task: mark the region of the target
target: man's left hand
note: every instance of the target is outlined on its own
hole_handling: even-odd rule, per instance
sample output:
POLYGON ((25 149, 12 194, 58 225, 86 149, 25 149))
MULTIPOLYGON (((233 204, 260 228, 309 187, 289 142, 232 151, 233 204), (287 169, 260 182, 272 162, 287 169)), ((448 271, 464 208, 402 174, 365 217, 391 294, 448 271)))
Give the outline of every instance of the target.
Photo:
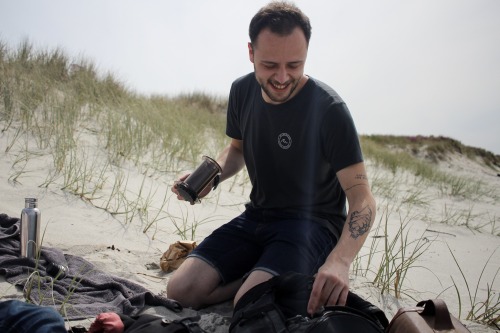
POLYGON ((308 313, 311 315, 319 311, 322 306, 345 305, 349 289, 349 266, 340 261, 330 263, 326 262, 319 270, 315 278, 311 294, 308 305, 308 313))

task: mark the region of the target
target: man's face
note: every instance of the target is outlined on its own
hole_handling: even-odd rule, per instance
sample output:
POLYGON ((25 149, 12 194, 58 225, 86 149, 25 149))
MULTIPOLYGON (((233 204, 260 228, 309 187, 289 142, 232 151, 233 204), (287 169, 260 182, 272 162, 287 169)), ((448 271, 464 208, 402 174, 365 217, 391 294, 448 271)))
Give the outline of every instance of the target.
POLYGON ((293 97, 305 83, 307 79, 304 74, 304 68, 307 55, 308 46, 303 31, 299 28, 295 28, 291 34, 286 36, 282 36, 273 33, 268 29, 262 30, 253 46, 249 43, 249 53, 250 61, 254 64, 255 76, 262 89, 263 97, 266 102, 274 104, 284 103, 293 97))

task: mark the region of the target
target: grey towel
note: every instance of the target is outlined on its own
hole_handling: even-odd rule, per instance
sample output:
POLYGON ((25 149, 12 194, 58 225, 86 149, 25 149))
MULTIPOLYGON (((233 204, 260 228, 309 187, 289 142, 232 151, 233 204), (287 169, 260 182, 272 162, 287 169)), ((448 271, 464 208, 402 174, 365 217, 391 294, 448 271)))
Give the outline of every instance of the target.
POLYGON ((174 312, 180 312, 182 308, 179 303, 160 295, 155 295, 142 286, 129 280, 108 274, 95 268, 95 266, 81 257, 65 254, 59 249, 42 246, 40 258, 36 260, 19 257, 20 240, 19 235, 19 220, 0 213, 0 273, 9 282, 23 288, 24 297, 36 304, 46 306, 52 306, 68 319, 75 320, 93 317, 104 312, 113 312, 133 316, 137 315, 146 306, 163 306, 174 312), (65 276, 55 279, 52 269, 54 264, 68 267, 65 276))

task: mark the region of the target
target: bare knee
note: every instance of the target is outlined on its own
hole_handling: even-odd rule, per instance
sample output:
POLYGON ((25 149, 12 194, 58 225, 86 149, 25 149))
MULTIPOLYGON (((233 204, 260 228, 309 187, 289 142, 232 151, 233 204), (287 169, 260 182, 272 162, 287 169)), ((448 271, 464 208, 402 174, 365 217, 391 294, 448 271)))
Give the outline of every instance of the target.
POLYGON ((169 280, 167 286, 167 297, 171 299, 175 300, 180 303, 184 307, 189 307, 194 309, 198 309, 203 306, 202 301, 202 291, 197 289, 196 284, 191 280, 179 274, 176 275, 177 271, 169 280))
POLYGON ((220 279, 216 271, 209 265, 200 259, 194 258, 188 258, 173 274, 167 284, 167 297, 177 301, 184 307, 189 307, 195 309, 201 308, 212 303, 210 297, 212 292, 220 284, 220 279))

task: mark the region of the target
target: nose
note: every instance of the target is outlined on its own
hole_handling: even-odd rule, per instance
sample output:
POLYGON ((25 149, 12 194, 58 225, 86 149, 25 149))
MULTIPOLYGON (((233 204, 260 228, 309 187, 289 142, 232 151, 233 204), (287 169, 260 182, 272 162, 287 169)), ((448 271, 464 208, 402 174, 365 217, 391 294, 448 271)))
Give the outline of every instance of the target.
POLYGON ((285 66, 280 66, 277 71, 276 76, 276 80, 280 83, 285 83, 287 80, 288 76, 287 71, 285 66))

